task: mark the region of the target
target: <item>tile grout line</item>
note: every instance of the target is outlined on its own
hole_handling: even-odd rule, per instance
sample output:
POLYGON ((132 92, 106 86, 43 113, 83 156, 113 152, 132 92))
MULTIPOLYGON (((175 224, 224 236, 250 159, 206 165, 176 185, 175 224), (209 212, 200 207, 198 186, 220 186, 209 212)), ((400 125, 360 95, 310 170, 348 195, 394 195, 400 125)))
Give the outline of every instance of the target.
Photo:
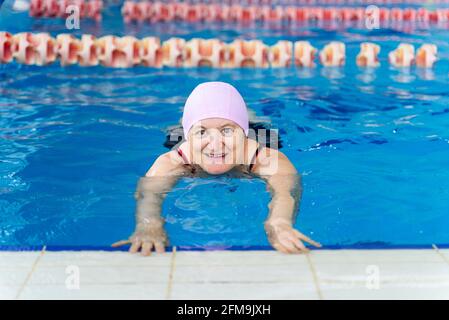
POLYGON ((309 255, 311 254, 307 253, 306 252, 306 257, 314 282, 315 288, 319 298, 319 300, 323 300, 323 296, 320 288, 318 279, 315 268, 311 259, 309 255))
POLYGON ((449 260, 439 249, 435 244, 432 244, 433 249, 434 249, 439 256, 448 264, 449 264, 449 260))
POLYGON ((28 283, 33 273, 37 267, 37 266, 40 261, 40 260, 45 253, 46 251, 46 246, 44 245, 39 255, 34 262, 30 271, 19 289, 15 298, 15 300, 17 300, 21 297, 20 296, 28 283))
POLYGON ((171 261, 170 266, 169 276, 166 293, 166 300, 170 300, 171 296, 172 287, 173 277, 175 269, 176 251, 176 246, 173 246, 172 253, 171 261))

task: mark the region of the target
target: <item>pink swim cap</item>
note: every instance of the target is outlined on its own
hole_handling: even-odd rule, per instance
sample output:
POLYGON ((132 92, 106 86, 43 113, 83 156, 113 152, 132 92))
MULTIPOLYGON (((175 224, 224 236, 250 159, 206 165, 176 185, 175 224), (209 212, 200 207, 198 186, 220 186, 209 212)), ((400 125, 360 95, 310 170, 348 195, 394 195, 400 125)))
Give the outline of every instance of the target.
POLYGON ((187 140, 188 133, 192 126, 199 121, 210 118, 220 118, 230 120, 239 125, 244 131, 246 136, 248 135, 249 125, 248 115, 246 105, 240 93, 230 84, 222 82, 206 82, 197 86, 188 97, 184 107, 182 122, 184 132, 184 136, 187 140))

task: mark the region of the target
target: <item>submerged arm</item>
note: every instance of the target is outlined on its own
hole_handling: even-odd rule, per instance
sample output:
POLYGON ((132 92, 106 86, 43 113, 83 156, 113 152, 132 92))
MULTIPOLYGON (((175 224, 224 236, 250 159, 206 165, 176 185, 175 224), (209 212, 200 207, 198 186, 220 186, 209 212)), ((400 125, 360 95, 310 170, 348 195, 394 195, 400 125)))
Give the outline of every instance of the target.
POLYGON ((269 214, 267 222, 272 222, 281 221, 293 225, 296 219, 297 214, 302 193, 301 178, 299 174, 295 172, 287 174, 274 174, 265 178, 272 198, 268 206, 269 208, 269 214))
POLYGON ((145 225, 151 223, 158 223, 162 222, 161 214, 163 201, 165 198, 167 193, 171 191, 171 190, 178 180, 179 176, 149 176, 147 175, 139 180, 136 191, 134 195, 137 202, 136 207, 136 226, 145 225))
POLYGON ((293 228, 296 218, 302 193, 301 178, 293 165, 290 161, 283 153, 273 149, 263 148, 264 152, 260 159, 260 163, 256 165, 256 173, 267 182, 268 188, 272 196, 269 206, 269 214, 267 219, 264 224, 268 239, 274 248, 280 251, 288 253, 307 252, 308 250, 301 241, 302 240, 310 243, 315 246, 319 247, 320 245, 293 228))
POLYGON ((118 246, 131 243, 130 252, 135 253, 142 247, 142 255, 149 255, 153 248, 158 252, 163 252, 164 248, 168 241, 164 228, 164 221, 161 215, 162 204, 167 194, 173 187, 181 176, 185 173, 185 169, 181 162, 170 152, 159 157, 152 166, 143 178, 139 180, 135 194, 136 203, 136 226, 135 231, 128 240, 116 242, 113 246, 118 246))

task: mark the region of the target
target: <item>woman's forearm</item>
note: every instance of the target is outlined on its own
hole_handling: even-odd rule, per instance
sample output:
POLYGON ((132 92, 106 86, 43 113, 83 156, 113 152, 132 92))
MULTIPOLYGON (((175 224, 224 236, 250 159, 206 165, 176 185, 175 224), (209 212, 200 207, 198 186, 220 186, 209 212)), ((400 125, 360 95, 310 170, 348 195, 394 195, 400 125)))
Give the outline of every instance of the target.
POLYGON ((267 220, 268 223, 277 222, 286 222, 293 225, 296 219, 302 193, 301 180, 299 175, 288 175, 290 176, 274 177, 271 182, 269 181, 270 190, 272 195, 272 199, 269 204, 269 214, 267 220))
POLYGON ((171 177, 145 177, 140 179, 136 190, 135 197, 137 201, 136 208, 136 225, 155 224, 164 222, 161 217, 162 205, 166 195, 172 188, 178 178, 170 176, 171 177))
POLYGON ((156 221, 161 219, 161 210, 163 199, 160 195, 152 194, 140 194, 137 199, 136 210, 136 224, 146 224, 151 222, 156 221))

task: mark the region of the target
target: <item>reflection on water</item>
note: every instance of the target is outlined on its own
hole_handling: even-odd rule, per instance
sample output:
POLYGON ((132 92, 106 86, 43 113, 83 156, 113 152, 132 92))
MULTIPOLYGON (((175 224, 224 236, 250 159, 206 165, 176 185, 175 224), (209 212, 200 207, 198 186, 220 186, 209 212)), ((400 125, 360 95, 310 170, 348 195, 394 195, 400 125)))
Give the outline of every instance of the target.
MULTIPOLYGON (((281 73, 271 70, 212 70, 181 70, 167 69, 150 72, 144 69, 120 70, 68 68, 61 74, 59 66, 46 69, 10 65, 1 67, 1 75, 9 85, 0 87, 0 153, 2 234, 1 244, 49 243, 58 244, 108 244, 130 233, 134 227, 135 202, 132 196, 138 178, 165 149, 163 145, 169 127, 179 124, 183 101, 198 82, 218 79, 234 83, 243 94, 253 117, 269 122, 271 128, 279 128, 284 151, 301 172, 310 172, 304 180, 304 196, 297 227, 325 243, 350 243, 379 240, 396 243, 433 241, 434 237, 446 241, 442 228, 448 223, 442 214, 446 202, 447 148, 448 98, 444 73, 434 70, 435 80, 428 81, 414 76, 411 86, 386 76, 394 71, 382 67, 369 73, 369 87, 362 69, 349 78, 350 67, 344 67, 345 77, 338 79, 323 78, 319 67, 311 71, 312 79, 300 78, 294 68, 281 73), (257 79, 271 79, 269 86, 254 86, 251 78, 255 74, 257 79), (428 203, 417 203, 413 192, 417 187, 428 203), (380 222, 387 218, 394 222, 385 230, 380 222), (438 168, 439 179, 422 172, 431 172, 438 168), (433 218, 419 214, 423 210, 434 213, 433 218), (404 176, 399 181, 388 178, 399 174, 404 176), (406 222, 408 229, 404 229, 404 216, 414 217, 406 222), (377 225, 377 232, 367 225, 377 225), (365 212, 370 218, 359 218, 365 212)), ((189 245, 222 244, 266 244, 262 226, 268 212, 269 195, 262 180, 221 177, 213 181, 185 177, 167 196, 163 211, 173 243, 189 245)), ((410 70, 411 75, 417 74, 418 70, 410 70)))
POLYGON ((165 178, 167 177, 144 177, 139 180, 137 191, 138 196, 136 202, 136 221, 143 221, 144 217, 149 218, 162 216, 165 221, 165 227, 171 243, 176 245, 199 246, 222 245, 240 245, 246 243, 241 240, 246 239, 250 241, 260 240, 265 244, 263 223, 268 215, 268 203, 271 197, 266 190, 265 182, 260 179, 248 176, 243 179, 241 175, 232 173, 216 176, 165 178), (260 201, 254 202, 256 196, 260 201))

